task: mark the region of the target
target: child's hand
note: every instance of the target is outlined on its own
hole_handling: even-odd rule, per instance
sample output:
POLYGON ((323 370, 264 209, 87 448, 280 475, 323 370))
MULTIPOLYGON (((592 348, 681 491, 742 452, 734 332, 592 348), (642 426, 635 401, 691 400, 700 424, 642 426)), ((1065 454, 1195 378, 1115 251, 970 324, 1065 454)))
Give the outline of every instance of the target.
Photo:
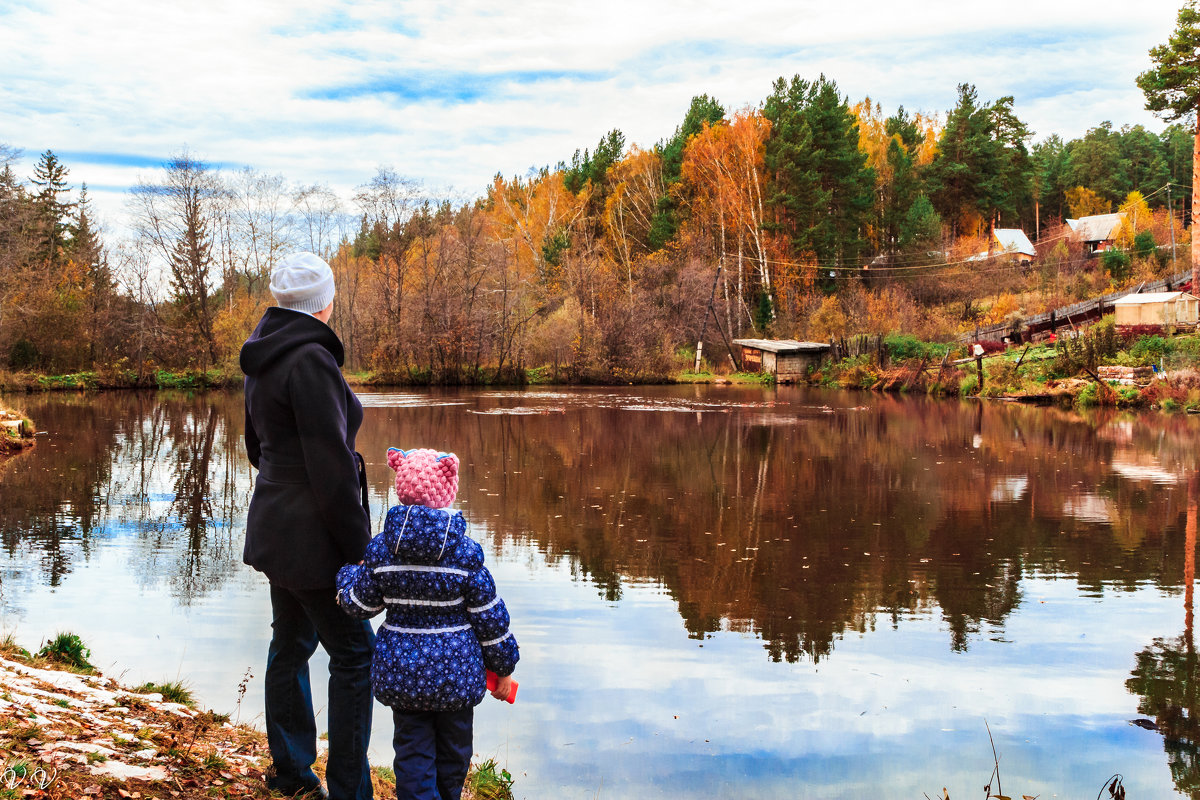
POLYGON ((509 697, 510 692, 513 687, 513 681, 511 676, 497 676, 495 683, 495 687, 491 689, 490 693, 495 698, 502 701, 506 701, 509 697))

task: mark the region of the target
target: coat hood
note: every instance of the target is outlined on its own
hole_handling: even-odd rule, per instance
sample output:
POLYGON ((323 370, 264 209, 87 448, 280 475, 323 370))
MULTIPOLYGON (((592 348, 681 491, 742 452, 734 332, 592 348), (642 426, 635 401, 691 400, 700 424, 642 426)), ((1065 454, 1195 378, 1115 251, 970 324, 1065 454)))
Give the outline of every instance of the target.
POLYGON ((394 559, 403 563, 427 565, 438 564, 445 556, 456 553, 465 536, 465 520, 460 512, 453 512, 447 509, 433 509, 419 505, 397 505, 389 509, 384 530, 384 543, 394 559))
POLYGON ((268 309, 251 335, 244 344, 240 353, 240 366, 245 375, 257 375, 275 361, 298 347, 308 344, 319 344, 331 353, 339 367, 344 363, 344 351, 341 342, 330 327, 309 314, 279 307, 273 307, 268 309))

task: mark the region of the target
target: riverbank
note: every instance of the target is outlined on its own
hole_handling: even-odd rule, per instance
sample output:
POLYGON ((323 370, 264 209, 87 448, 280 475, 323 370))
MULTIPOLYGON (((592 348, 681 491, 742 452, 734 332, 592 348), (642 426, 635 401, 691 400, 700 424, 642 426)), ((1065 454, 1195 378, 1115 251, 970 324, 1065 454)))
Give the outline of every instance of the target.
MULTIPOLYGON (((31 798, 35 800, 209 800, 216 798, 263 800, 282 797, 266 788, 265 775, 271 763, 264 733, 245 724, 236 724, 229 715, 197 710, 186 688, 177 683, 130 688, 98 673, 86 663, 89 653, 77 636, 62 634, 35 655, 16 644, 10 633, 0 643, 0 800, 31 798)), ((464 799, 513 797, 493 760, 472 766, 464 799)), ((375 766, 372 777, 376 798, 396 797, 391 769, 375 766)), ((315 769, 323 775, 324 754, 315 769)))
POLYGON ((982 353, 974 354, 970 345, 951 347, 898 337, 885 339, 884 356, 866 354, 823 364, 808 375, 811 384, 832 387, 929 394, 939 396, 1003 400, 1070 406, 1110 406, 1200 413, 1200 333, 1128 335, 1117 332, 1111 315, 1085 331, 1068 332, 1054 340, 1005 347, 987 346, 982 353))
MULTIPOLYGON (((55 391, 240 389, 244 378, 241 372, 229 373, 219 370, 154 371, 141 376, 117 371, 89 371, 61 374, 45 374, 33 372, 14 372, 0 370, 0 391, 15 394, 55 391)), ((727 384, 752 384, 774 383, 770 377, 759 373, 736 372, 730 374, 685 371, 672 375, 652 376, 636 382, 643 384, 704 383, 727 384)), ((483 381, 467 385, 475 386, 602 385, 628 385, 635 382, 615 380, 607 384, 585 383, 563 379, 554 380, 545 368, 531 368, 520 374, 512 374, 506 381, 483 381)), ((418 376, 381 375, 370 372, 346 372, 347 383, 356 388, 426 387, 434 385, 418 376)))
POLYGON ((0 456, 17 453, 33 445, 34 441, 34 424, 23 412, 0 405, 0 456))
MULTIPOLYGON (((1062 330, 1060 338, 1006 347, 993 342, 954 344, 921 341, 912 336, 895 334, 880 338, 869 352, 835 361, 827 360, 808 372, 807 384, 832 388, 921 393, 937 396, 1008 400, 1068 406, 1102 405, 1200 412, 1200 333, 1124 334, 1117 332, 1111 315, 1085 330, 1062 330)), ((241 388, 243 375, 214 370, 133 372, 111 369, 58 375, 0 371, 0 392, 21 393, 70 390, 165 389, 200 390, 241 388)), ((645 376, 640 381, 614 381, 608 385, 660 384, 774 385, 772 375, 747 372, 694 372, 687 368, 669 375, 645 376)), ((508 373, 505 381, 482 381, 471 386, 572 386, 581 384, 543 367, 508 373)), ((348 372, 345 379, 355 389, 430 387, 419 375, 348 372)))

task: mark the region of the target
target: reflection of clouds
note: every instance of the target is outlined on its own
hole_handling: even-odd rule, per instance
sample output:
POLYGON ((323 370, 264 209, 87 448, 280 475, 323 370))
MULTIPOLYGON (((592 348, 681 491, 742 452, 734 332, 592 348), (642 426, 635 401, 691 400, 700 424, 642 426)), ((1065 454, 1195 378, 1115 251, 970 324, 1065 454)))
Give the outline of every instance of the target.
POLYGON ((469 409, 468 413, 484 415, 531 415, 557 413, 565 413, 565 409, 557 406, 539 407, 517 406, 519 407, 499 408, 495 408, 482 410, 474 409, 469 409))
POLYGON ((1028 488, 1029 480, 1027 476, 1008 476, 996 480, 991 488, 990 499, 994 502, 1015 502, 1023 497, 1028 488))
POLYGON ((1184 480, 1186 476, 1181 472, 1171 472, 1161 466, 1157 459, 1152 456, 1144 456, 1140 457, 1135 454, 1128 454, 1122 453, 1113 457, 1111 467, 1114 473, 1128 480, 1142 482, 1148 482, 1161 485, 1174 485, 1184 480))
POLYGON ((1082 521, 1106 523, 1116 519, 1117 510, 1114 502, 1108 499, 1092 493, 1084 493, 1064 499, 1062 514, 1082 521))
POLYGON ((674 600, 656 586, 628 587, 620 603, 602 604, 562 566, 537 565, 540 553, 509 541, 501 558, 489 560, 522 645, 523 710, 486 702, 476 710, 476 752, 503 756, 520 771, 517 796, 593 797, 601 786, 606 797, 784 797, 854 798, 877 795, 914 796, 945 784, 951 796, 965 795, 992 769, 986 719, 1005 764, 1005 783, 1034 791, 1043 784, 1062 794, 1082 794, 1093 773, 1114 762, 1143 787, 1143 796, 1172 796, 1155 742, 1124 723, 1135 714, 1135 700, 1121 687, 1130 657, 1145 630, 1171 629, 1176 615, 1173 599, 1150 590, 1105 606, 1082 597, 1073 580, 1028 578, 1024 584, 1034 604, 1008 625, 1009 642, 981 641, 971 650, 948 659, 944 623, 931 614, 911 615, 902 626, 844 635, 834 655, 820 664, 771 663, 761 658, 762 640, 746 633, 714 633, 698 643, 681 630, 674 600))
POLYGON ((460 401, 438 398, 432 398, 428 395, 422 394, 373 393, 358 392, 356 394, 361 404, 367 408, 398 408, 467 405, 467 401, 460 401))

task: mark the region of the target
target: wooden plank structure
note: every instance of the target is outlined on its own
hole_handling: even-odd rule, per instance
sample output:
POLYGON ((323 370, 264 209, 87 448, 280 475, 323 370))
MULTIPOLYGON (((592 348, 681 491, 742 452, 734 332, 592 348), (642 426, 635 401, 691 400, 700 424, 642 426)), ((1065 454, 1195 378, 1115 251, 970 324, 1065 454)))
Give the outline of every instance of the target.
POLYGON ((741 365, 743 370, 749 372, 762 372, 775 375, 777 381, 786 383, 803 379, 809 366, 820 362, 830 348, 830 344, 824 343, 789 340, 734 339, 733 344, 741 348, 741 365))
MULTIPOLYGON (((1084 322, 1098 319, 1107 311, 1111 311, 1114 301, 1132 293, 1128 290, 1120 290, 1103 296, 1069 305, 1044 313, 1024 318, 1016 323, 1004 323, 981 327, 958 336, 957 340, 962 342, 979 341, 1000 341, 1015 334, 1019 336, 1027 336, 1034 333, 1055 332, 1061 328, 1073 327, 1084 322)), ((1190 288, 1191 271, 1185 271, 1161 280, 1144 284, 1135 291, 1150 292, 1170 291, 1190 288)))

